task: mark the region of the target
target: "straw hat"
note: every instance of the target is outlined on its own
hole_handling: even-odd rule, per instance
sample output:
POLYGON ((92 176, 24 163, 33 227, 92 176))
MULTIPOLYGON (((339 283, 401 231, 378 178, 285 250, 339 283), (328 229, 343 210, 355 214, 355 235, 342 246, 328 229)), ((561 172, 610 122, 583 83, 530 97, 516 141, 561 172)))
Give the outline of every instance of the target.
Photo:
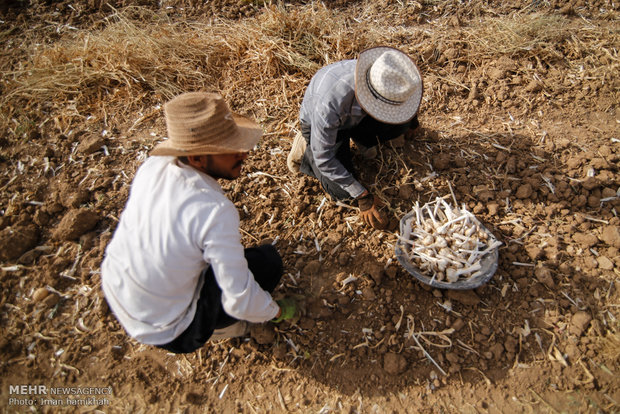
POLYGON ((219 94, 200 92, 189 92, 176 97, 164 105, 164 109, 169 138, 154 147, 150 154, 155 155, 180 156, 231 153, 250 151, 255 146, 262 134, 261 127, 248 118, 231 113, 225 101, 219 94))
POLYGON ((395 48, 381 46, 365 50, 360 55, 357 61, 355 73, 355 89, 356 97, 361 106, 369 115, 378 120, 390 124, 401 124, 410 120, 416 115, 422 98, 423 84, 421 75, 417 67, 410 57, 395 48))

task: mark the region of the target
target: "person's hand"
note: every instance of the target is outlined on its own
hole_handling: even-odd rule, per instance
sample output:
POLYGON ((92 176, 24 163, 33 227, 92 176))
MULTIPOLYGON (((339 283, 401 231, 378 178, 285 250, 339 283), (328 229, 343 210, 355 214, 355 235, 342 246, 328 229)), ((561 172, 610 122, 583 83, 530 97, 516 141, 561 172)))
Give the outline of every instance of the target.
POLYGON ((379 200, 371 194, 366 191, 358 199, 358 206, 360 210, 360 215, 363 221, 368 225, 376 229, 381 229, 385 228, 388 222, 387 218, 378 210, 381 205, 379 200))
POLYGON ((280 308, 280 315, 270 321, 274 323, 279 323, 286 320, 290 320, 296 317, 298 313, 298 309, 297 302, 292 298, 289 297, 285 298, 276 300, 276 302, 280 308))

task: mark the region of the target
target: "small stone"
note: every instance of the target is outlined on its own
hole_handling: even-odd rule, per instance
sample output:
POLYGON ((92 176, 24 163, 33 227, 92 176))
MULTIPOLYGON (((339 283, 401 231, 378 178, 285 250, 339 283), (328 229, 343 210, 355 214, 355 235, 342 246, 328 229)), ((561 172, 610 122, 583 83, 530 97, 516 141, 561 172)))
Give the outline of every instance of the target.
POLYGON ((572 237, 575 242, 579 244, 582 248, 588 248, 592 247, 598 243, 598 239, 594 234, 586 233, 575 233, 572 237))
POLYGON ((520 186, 519 187, 516 192, 516 197, 520 199, 525 199, 530 198, 533 192, 533 190, 531 184, 527 183, 520 186))
POLYGON ((93 229, 101 217, 94 211, 84 208, 69 211, 63 218, 55 230, 52 235, 54 239, 67 241, 76 239, 93 229))
POLYGON ((404 200, 410 200, 413 198, 414 194, 414 187, 410 184, 405 184, 400 186, 399 191, 399 197, 404 200))
POLYGON ((383 268, 380 264, 374 263, 369 266, 368 272, 377 285, 380 285, 382 280, 383 274, 383 268))
POLYGON ((303 269, 303 273, 309 275, 317 274, 319 271, 321 267, 321 263, 317 260, 313 260, 306 264, 303 269))
POLYGON ((456 331, 458 331, 465 325, 464 321, 460 318, 458 318, 452 323, 451 328, 452 328, 456 331))
POLYGON ((572 316, 569 329, 569 333, 577 336, 581 336, 591 322, 592 318, 590 314, 586 312, 582 311, 578 311, 572 316))
POLYGON ((543 284, 548 288, 550 289, 554 289, 555 288, 555 284, 554 280, 552 276, 551 270, 546 267, 542 266, 535 268, 535 274, 538 281, 543 284))
POLYGON ((302 318, 299 322, 298 324, 300 328, 306 330, 310 330, 314 328, 315 326, 315 322, 313 319, 309 318, 302 318))
POLYGON ((438 154, 433 158, 432 163, 434 167, 438 170, 444 170, 450 167, 451 162, 449 154, 438 154))
POLYGON ((544 251, 543 249, 538 246, 533 244, 530 244, 524 247, 527 253, 531 260, 535 260, 541 257, 544 251))
POLYGON ((608 245, 613 247, 620 248, 620 226, 615 226, 611 225, 605 227, 602 232, 601 236, 601 240, 608 245))
POLYGON ((498 212, 499 206, 499 204, 495 203, 490 203, 486 205, 489 215, 495 216, 498 212))
POLYGON ((495 359, 496 360, 500 361, 504 353, 504 346, 500 343, 496 343, 490 347, 490 353, 491 351, 493 355, 495 359))
POLYGON ((396 375, 400 374, 405 371, 407 366, 407 362, 405 358, 401 354, 391 353, 386 353, 384 356, 384 370, 388 373, 392 375, 396 375))
POLYGON ((598 258, 597 256, 598 267, 604 270, 612 270, 614 266, 614 263, 608 258, 604 256, 599 256, 598 258))
POLYGON ((89 155, 99 150, 105 143, 105 139, 97 135, 94 134, 87 137, 83 138, 77 148, 77 151, 85 155, 89 155))
POLYGON ((570 361, 576 361, 581 357, 582 353, 577 345, 573 343, 569 343, 566 347, 565 349, 565 353, 570 361))
POLYGON ((595 177, 589 177, 591 176, 587 177, 583 180, 582 185, 586 190, 590 191, 598 187, 600 184, 599 180, 595 177))
POLYGON ((48 296, 50 292, 47 288, 42 287, 35 290, 32 297, 32 300, 36 303, 40 302, 48 296))
POLYGON ((455 364, 460 362, 460 359, 457 353, 451 352, 446 355, 446 359, 450 362, 455 364))
POLYGON ((508 335, 504 343, 504 348, 511 354, 515 354, 517 349, 517 340, 513 337, 508 335))
POLYGON ((362 296, 367 300, 372 300, 376 298, 376 295, 371 287, 367 286, 362 289, 362 296))
POLYGON ((47 306, 51 308, 52 307, 56 306, 59 302, 60 301, 60 297, 58 294, 50 292, 43 300, 42 302, 47 306))
POLYGON ((273 326, 269 324, 252 324, 250 328, 250 334, 253 339, 259 344, 263 345, 272 343, 276 340, 276 335, 273 326))
POLYGON ((450 299, 456 300, 462 304, 468 306, 475 306, 480 303, 480 299, 474 291, 468 290, 470 291, 464 290, 447 290, 446 296, 450 299))

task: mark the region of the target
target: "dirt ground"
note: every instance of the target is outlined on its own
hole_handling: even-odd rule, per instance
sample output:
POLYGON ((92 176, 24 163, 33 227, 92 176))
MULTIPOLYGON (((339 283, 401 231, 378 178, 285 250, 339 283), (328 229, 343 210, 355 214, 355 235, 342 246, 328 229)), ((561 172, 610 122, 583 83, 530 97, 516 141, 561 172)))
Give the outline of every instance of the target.
MULTIPOLYGON (((618 279, 620 275, 620 116, 619 3, 610 1, 535 2, 334 1, 323 11, 355 27, 382 15, 394 25, 383 30, 394 46, 407 50, 420 66, 425 82, 419 129, 401 146, 383 145, 376 160, 356 159, 361 180, 383 199, 395 221, 409 211, 417 199, 422 203, 453 193, 502 241, 497 272, 489 283, 473 291, 435 290, 417 281, 399 265, 393 253, 398 230, 371 230, 362 224, 354 208, 328 200, 314 179, 289 174, 286 161, 308 72, 290 72, 281 78, 264 73, 255 81, 277 86, 280 112, 269 112, 275 96, 225 93, 235 110, 254 116, 265 127, 265 136, 250 156, 239 179, 221 184, 240 212, 244 245, 273 242, 284 258, 285 274, 275 296, 294 295, 305 307, 305 315, 294 324, 254 326, 250 337, 211 342, 195 353, 177 356, 130 340, 107 307, 100 288, 99 266, 126 199, 133 174, 154 144, 166 136, 161 95, 144 93, 145 112, 128 112, 109 89, 99 97, 105 112, 76 100, 26 103, 18 100, 18 75, 40 50, 71 39, 81 29, 93 34, 105 28, 102 18, 132 2, 91 0, 84 2, 6 1, 0 11, 3 107, 0 142, 0 374, 0 404, 5 412, 82 412, 401 413, 620 413, 620 348, 618 279), (435 41, 450 31, 464 36, 489 19, 531 19, 543 16, 569 30, 560 43, 547 40, 539 52, 506 50, 492 59, 469 52, 472 44, 435 41), (48 390, 52 387, 69 387, 75 406, 48 390), (45 385, 46 392, 18 392, 16 385, 45 385), (92 387, 102 394, 84 395, 83 389, 92 387)), ((303 2, 199 1, 140 1, 132 3, 182 23, 222 21, 231 27, 277 15, 294 20, 326 7, 303 2)), ((226 90, 227 80, 245 69, 237 67, 222 75, 217 84, 226 90)), ((495 40, 484 46, 488 50, 506 45, 499 31, 495 40)), ((80 88, 97 90, 97 85, 83 84, 80 88)))

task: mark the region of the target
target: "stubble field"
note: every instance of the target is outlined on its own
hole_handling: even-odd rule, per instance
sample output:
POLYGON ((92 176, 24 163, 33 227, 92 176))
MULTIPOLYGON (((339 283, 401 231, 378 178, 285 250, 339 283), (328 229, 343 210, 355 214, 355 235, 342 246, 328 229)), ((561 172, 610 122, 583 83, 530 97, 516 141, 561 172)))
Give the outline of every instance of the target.
POLYGON ((77 409, 110 412, 514 413, 611 413, 620 411, 618 292, 620 269, 620 152, 619 5, 612 1, 456 2, 440 1, 338 1, 330 2, 196 1, 190 0, 53 2, 7 2, 0 10, 0 69, 0 287, 0 404, 6 412, 74 412, 75 406, 44 407, 38 397, 33 407, 12 403, 16 384, 43 384, 49 387, 111 387, 113 392, 77 409), (100 289, 99 266, 127 197, 132 176, 153 145, 166 136, 161 105, 176 94, 192 90, 219 91, 235 111, 255 118, 266 133, 249 158, 239 179, 221 184, 240 212, 244 245, 273 242, 284 258, 285 274, 276 296, 295 295, 305 307, 305 315, 295 324, 255 326, 250 337, 209 343, 193 354, 175 355, 131 341, 108 310, 100 289), (354 57, 366 47, 391 44, 411 55, 423 73, 425 90, 420 111, 421 128, 401 146, 384 145, 375 160, 357 159, 362 182, 380 196, 396 221, 419 203, 453 194, 501 240, 498 271, 487 285, 472 291, 435 290, 419 283, 399 265, 393 253, 398 230, 371 230, 362 224, 354 207, 330 202, 312 178, 291 175, 285 167, 304 90, 313 73, 325 64, 354 57))

